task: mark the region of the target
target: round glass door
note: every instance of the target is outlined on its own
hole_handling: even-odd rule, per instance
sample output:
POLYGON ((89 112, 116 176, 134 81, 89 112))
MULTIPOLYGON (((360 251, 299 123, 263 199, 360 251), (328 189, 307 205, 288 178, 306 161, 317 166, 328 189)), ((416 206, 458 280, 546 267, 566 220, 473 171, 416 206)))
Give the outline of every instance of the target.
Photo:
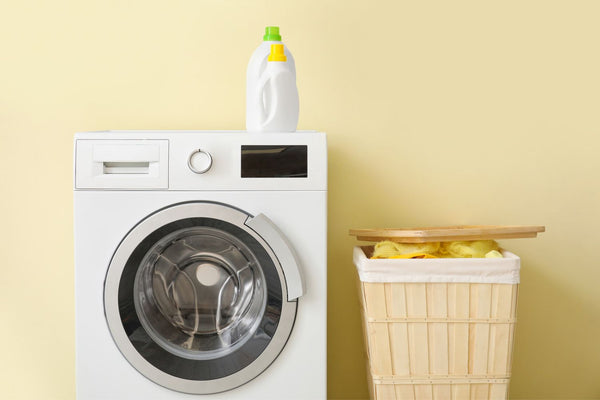
POLYGON ((259 263, 254 254, 244 243, 228 232, 204 226, 180 229, 164 237, 152 246, 140 263, 134 283, 134 298, 135 310, 142 325, 154 342, 168 351, 189 359, 209 359, 231 354, 252 336, 264 314, 267 298, 265 278, 259 263))
POLYGON ((108 325, 119 350, 136 369, 154 382, 174 390, 190 393, 213 393, 232 389, 256 377, 270 365, 282 350, 291 332, 297 309, 297 301, 287 301, 285 278, 280 263, 267 242, 244 223, 252 216, 239 210, 222 204, 197 202, 180 204, 161 210, 145 219, 132 229, 118 247, 110 264, 105 285, 105 308, 108 325))

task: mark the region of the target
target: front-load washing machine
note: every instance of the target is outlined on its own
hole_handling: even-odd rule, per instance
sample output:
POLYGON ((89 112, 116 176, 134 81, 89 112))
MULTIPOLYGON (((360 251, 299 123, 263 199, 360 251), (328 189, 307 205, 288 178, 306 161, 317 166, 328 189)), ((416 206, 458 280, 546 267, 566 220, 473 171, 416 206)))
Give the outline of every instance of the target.
POLYGON ((186 131, 109 131, 76 133, 74 190, 75 226, 76 358, 77 398, 83 399, 326 399, 326 243, 327 155, 325 134, 317 132, 265 133, 186 131))

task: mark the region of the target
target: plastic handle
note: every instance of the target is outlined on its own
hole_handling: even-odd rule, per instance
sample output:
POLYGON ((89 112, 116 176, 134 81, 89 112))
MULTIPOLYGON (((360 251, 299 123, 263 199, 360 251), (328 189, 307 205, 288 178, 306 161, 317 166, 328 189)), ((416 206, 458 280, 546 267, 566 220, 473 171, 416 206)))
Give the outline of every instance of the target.
POLYGON ((258 84, 259 100, 261 111, 261 115, 260 128, 263 129, 272 122, 276 114, 276 106, 278 98, 276 90, 271 90, 272 97, 271 98, 271 110, 266 110, 264 102, 264 93, 266 85, 272 80, 272 77, 265 74, 258 84))

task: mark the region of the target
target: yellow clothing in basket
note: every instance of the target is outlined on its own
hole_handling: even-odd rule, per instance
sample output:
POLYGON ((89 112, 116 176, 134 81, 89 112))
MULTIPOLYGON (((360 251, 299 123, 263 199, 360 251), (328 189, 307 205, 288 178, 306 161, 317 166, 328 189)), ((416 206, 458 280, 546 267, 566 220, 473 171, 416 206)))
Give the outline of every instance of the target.
POLYGON ((480 240, 476 241, 434 242, 408 244, 389 241, 383 241, 375 244, 372 259, 386 258, 399 259, 430 258, 489 258, 502 257, 497 243, 492 240, 480 240))
POLYGON ((500 252, 496 250, 489 251, 491 252, 486 253, 485 258, 503 258, 503 256, 500 252))
POLYGON ((447 242, 443 243, 440 249, 440 253, 443 257, 456 258, 485 258, 486 254, 494 250, 498 250, 499 248, 496 242, 492 240, 478 240, 476 241, 463 241, 447 242))
MULTIPOLYGON (((371 258, 401 258, 397 256, 415 253, 433 255, 438 252, 440 246, 440 242, 407 244, 408 243, 398 243, 390 241, 383 241, 376 244, 375 245, 373 254, 371 258)), ((404 258, 412 258, 410 257, 401 257, 404 258)))
POLYGON ((426 253, 420 252, 413 252, 415 253, 411 253, 399 255, 388 257, 390 259, 420 259, 439 258, 437 257, 426 253))

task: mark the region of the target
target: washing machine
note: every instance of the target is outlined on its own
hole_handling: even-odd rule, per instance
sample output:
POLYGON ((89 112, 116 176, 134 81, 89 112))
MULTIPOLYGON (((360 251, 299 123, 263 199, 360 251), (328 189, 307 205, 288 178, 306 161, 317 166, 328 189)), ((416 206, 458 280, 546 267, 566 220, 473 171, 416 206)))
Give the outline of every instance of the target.
POLYGON ((291 133, 249 133, 233 131, 106 131, 75 134, 74 193, 76 327, 76 393, 79 400, 94 399, 208 399, 326 399, 326 239, 327 157, 325 133, 310 131, 291 133))

